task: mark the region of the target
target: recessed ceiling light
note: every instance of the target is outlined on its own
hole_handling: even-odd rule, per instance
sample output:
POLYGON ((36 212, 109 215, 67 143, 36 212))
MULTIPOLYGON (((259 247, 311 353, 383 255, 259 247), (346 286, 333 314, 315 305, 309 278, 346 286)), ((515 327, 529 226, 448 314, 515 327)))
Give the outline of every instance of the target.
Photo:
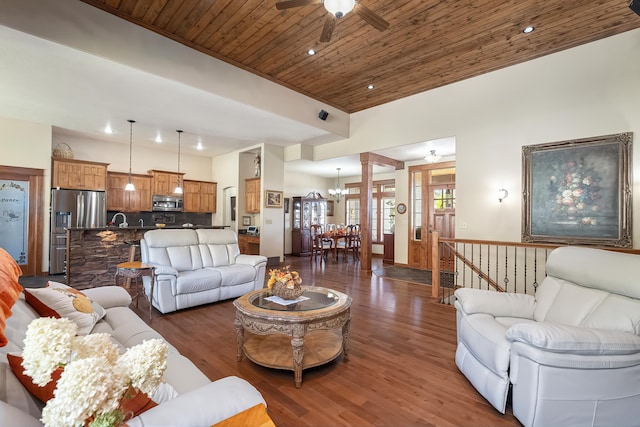
POLYGON ((312 56, 316 54, 316 51, 313 49, 308 49, 307 54, 311 56, 312 56))
POLYGON ((108 122, 107 124, 103 130, 104 133, 109 134, 113 134, 114 132, 110 124, 108 122))
POLYGON ((376 87, 372 84, 369 84, 367 87, 368 90, 372 90, 376 87))
POLYGON ((154 140, 157 143, 162 143, 163 141, 159 132, 154 140))
POLYGON ((197 150, 203 150, 204 148, 201 141, 199 141, 196 147, 197 150))
POLYGON ((523 33, 527 34, 532 32, 534 31, 534 27, 532 26, 528 26, 523 29, 523 33))

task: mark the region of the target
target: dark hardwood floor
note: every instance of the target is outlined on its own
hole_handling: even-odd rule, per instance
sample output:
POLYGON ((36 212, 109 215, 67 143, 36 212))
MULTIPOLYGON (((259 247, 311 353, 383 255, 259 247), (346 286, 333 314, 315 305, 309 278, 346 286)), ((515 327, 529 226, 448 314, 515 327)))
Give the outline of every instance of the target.
MULTIPOLYGON (((235 310, 231 300, 164 315, 156 311, 150 324, 213 380, 232 374, 246 379, 260 391, 267 402, 270 416, 278 427, 297 426, 520 426, 508 407, 506 415, 500 414, 478 394, 456 367, 454 359, 456 343, 455 308, 434 302, 430 296, 431 287, 361 273, 357 262, 311 261, 307 258, 287 257, 286 262, 301 274, 305 284, 328 287, 353 297, 349 355, 324 366, 304 370, 302 388, 295 389, 292 371, 282 371, 260 367, 247 359, 237 362, 234 322, 235 310)), ((147 305, 141 302, 137 313, 148 322, 147 305)), ((381 258, 373 261, 373 269, 382 268, 381 258)))

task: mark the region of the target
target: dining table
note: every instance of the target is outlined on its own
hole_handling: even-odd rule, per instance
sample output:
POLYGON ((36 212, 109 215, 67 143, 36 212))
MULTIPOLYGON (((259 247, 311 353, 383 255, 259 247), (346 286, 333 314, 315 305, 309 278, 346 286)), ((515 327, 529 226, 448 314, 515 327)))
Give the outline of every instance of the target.
MULTIPOLYGON (((333 245, 332 249, 334 254, 334 260, 338 262, 338 251, 339 247, 338 246, 340 241, 343 240, 345 248, 348 243, 349 234, 345 232, 335 231, 330 232, 326 232, 321 234, 321 238, 326 239, 333 239, 333 245)), ((346 258, 346 252, 345 254, 345 260, 346 258)))

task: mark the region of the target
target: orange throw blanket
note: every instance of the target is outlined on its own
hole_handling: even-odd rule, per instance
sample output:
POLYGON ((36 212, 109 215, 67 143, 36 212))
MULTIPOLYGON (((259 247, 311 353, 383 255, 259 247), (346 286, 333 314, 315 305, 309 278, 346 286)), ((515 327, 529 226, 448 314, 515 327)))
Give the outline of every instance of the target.
POLYGON ((18 282, 18 278, 22 273, 20 267, 9 253, 0 247, 0 347, 5 346, 8 342, 4 332, 6 324, 6 320, 11 316, 11 309, 17 300, 23 288, 18 282))

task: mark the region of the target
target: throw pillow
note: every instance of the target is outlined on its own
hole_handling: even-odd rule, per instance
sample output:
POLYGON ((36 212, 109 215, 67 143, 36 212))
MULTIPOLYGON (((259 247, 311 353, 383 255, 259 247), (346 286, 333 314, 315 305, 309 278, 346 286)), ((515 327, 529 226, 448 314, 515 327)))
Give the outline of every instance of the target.
POLYGON ((38 288, 24 289, 25 296, 25 300, 37 311, 39 315, 44 317, 67 318, 77 324, 78 328, 78 335, 85 335, 89 334, 97 322, 105 316, 106 312, 103 307, 93 301, 80 291, 61 283, 49 281, 45 288, 38 288))
POLYGON ((275 427, 275 425, 268 415, 265 405, 261 403, 245 410, 233 416, 215 424, 210 427, 229 427, 244 426, 267 427, 275 427))
MULTIPOLYGON (((7 354, 0 353, 0 405, 4 402, 12 407, 16 408, 25 413, 27 413, 34 417, 39 418, 42 410, 42 403, 36 398, 25 388, 14 374, 7 357, 7 354)), ((0 407, 0 414, 5 415, 2 407, 0 407)), ((1 415, 0 419, 3 419, 1 415)))
POLYGON ((30 393, 44 403, 53 398, 57 383, 64 369, 61 367, 57 368, 51 375, 52 380, 43 387, 41 387, 33 383, 32 378, 24 373, 24 369, 22 365, 23 358, 20 356, 11 354, 7 354, 7 358, 12 371, 25 388, 30 393))
POLYGON ((4 333, 6 321, 11 315, 11 309, 17 300, 23 287, 18 283, 18 278, 22 273, 20 267, 10 254, 0 247, 0 347, 7 346, 8 340, 4 333))
POLYGON ((130 419, 158 405, 153 401, 151 397, 136 389, 129 387, 120 402, 119 408, 125 415, 125 421, 130 419))

